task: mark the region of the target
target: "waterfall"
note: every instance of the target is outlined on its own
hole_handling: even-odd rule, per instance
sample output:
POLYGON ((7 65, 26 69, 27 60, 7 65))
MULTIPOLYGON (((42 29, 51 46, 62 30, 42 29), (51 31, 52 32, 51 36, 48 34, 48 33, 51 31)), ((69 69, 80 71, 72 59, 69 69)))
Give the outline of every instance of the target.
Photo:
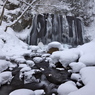
POLYGON ((83 44, 83 39, 82 34, 83 30, 82 23, 80 19, 72 16, 65 16, 58 14, 37 14, 33 16, 32 25, 32 29, 30 35, 30 41, 29 41, 30 43, 28 44, 36 45, 40 42, 42 42, 44 44, 48 44, 49 42, 56 41, 60 42, 64 44, 69 44, 73 46, 75 46, 83 44))

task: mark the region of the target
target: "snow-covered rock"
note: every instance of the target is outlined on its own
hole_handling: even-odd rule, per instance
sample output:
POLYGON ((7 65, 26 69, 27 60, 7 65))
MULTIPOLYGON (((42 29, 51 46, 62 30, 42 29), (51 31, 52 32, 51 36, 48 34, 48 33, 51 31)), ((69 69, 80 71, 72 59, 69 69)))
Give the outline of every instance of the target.
POLYGON ((33 61, 36 63, 38 63, 42 61, 44 59, 41 57, 37 57, 33 58, 33 61))
POLYGON ((27 60, 26 63, 29 67, 33 67, 35 65, 34 61, 30 60, 27 60))
POLYGON ((31 49, 33 53, 34 51, 36 53, 39 48, 40 50, 39 46, 31 45, 30 44, 29 49, 31 49))
MULTIPOLYGON (((19 68, 24 68, 28 67, 27 64, 19 64, 19 68)), ((22 71, 23 71, 23 70, 22 69, 22 71)))
POLYGON ((10 56, 8 59, 8 60, 13 61, 17 63, 25 63, 26 61, 24 57, 23 56, 15 55, 14 56, 10 56))
POLYGON ((5 56, 4 51, 3 53, 1 49, 0 51, 0 59, 1 59, 5 60, 6 58, 6 54, 5 56))
POLYGON ((44 90, 43 90, 39 89, 41 90, 36 90, 34 91, 35 95, 44 95, 45 94, 44 90))
POLYGON ((68 65, 72 68, 72 72, 78 72, 83 68, 87 66, 83 63, 81 62, 80 62, 73 62, 68 65))
POLYGON ((9 95, 35 95, 35 94, 32 90, 28 89, 20 89, 12 91, 9 95))
POLYGON ((79 62, 83 62, 86 66, 91 66, 95 65, 95 54, 93 50, 93 53, 87 53, 83 55, 79 58, 79 62))
POLYGON ((80 53, 80 57, 81 56, 88 53, 94 53, 95 49, 95 38, 94 40, 90 41, 92 42, 86 43, 78 47, 77 49, 80 53))
POLYGON ((13 70, 16 66, 17 68, 17 64, 16 63, 12 63, 10 62, 9 66, 9 70, 13 70))
POLYGON ((20 71, 21 72, 26 72, 31 70, 31 68, 27 66, 27 67, 22 68, 20 71))
POLYGON ((71 75, 71 79, 77 81, 79 81, 81 78, 80 74, 76 73, 74 73, 71 75))
POLYGON ((0 72, 4 71, 5 70, 9 67, 10 62, 9 61, 1 60, 0 61, 0 72))
POLYGON ((95 95, 95 88, 94 90, 95 86, 95 83, 94 85, 95 79, 95 67, 86 67, 80 70, 82 71, 80 71, 82 82, 83 82, 85 86, 76 91, 72 92, 69 94, 67 95, 95 95))
POLYGON ((47 51, 51 48, 58 48, 59 50, 63 50, 63 47, 61 43, 57 42, 52 42, 48 44, 47 47, 47 51))
POLYGON ((10 71, 7 71, 0 73, 0 86, 7 83, 10 83, 13 77, 11 72, 10 71))
POLYGON ((60 85, 57 90, 58 94, 59 95, 67 95, 71 92, 76 91, 78 89, 73 81, 69 81, 67 82, 66 82, 60 85))
POLYGON ((39 79, 37 79, 32 75, 35 74, 35 70, 31 70, 23 73, 24 78, 24 82, 25 84, 28 83, 35 82, 39 82, 39 79))
POLYGON ((80 72, 82 79, 83 83, 86 85, 90 83, 94 83, 95 79, 95 75, 94 77, 95 71, 95 67, 86 67, 82 69, 81 68, 80 72))
POLYGON ((0 39, 0 49, 3 48, 4 44, 5 43, 1 40, 3 39, 0 39))
POLYGON ((64 67, 68 66, 71 62, 75 62, 79 57, 79 54, 77 50, 73 48, 74 49, 69 49, 67 50, 54 52, 51 56, 52 59, 54 63, 58 62, 59 61, 64 67))
POLYGON ((46 60, 47 61, 49 62, 49 67, 55 67, 55 64, 53 62, 51 57, 47 57, 46 60))
POLYGON ((50 54, 48 53, 44 54, 43 53, 41 57, 45 58, 50 56, 50 54))

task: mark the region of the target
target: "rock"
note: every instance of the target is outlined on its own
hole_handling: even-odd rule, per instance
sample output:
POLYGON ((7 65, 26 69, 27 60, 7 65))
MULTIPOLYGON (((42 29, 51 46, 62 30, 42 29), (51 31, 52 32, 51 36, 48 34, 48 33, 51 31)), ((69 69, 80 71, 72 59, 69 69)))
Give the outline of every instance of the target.
POLYGON ((0 86, 7 83, 10 83, 13 77, 11 72, 10 71, 7 71, 0 73, 0 86))
POLYGON ((31 60, 27 60, 26 63, 29 67, 32 67, 36 64, 31 60))
POLYGON ((44 95, 45 94, 44 90, 36 90, 34 91, 35 95, 44 95))
POLYGON ((56 41, 54 42, 52 42, 48 44, 47 48, 47 52, 51 54, 55 51, 63 50, 63 48, 62 44, 56 41))
POLYGON ((0 72, 1 72, 7 69, 8 68, 10 63, 8 62, 10 61, 0 60, 0 72))
POLYGON ((46 52, 52 54, 53 52, 58 51, 60 50, 57 48, 51 47, 53 48, 51 48, 46 52))
POLYGON ((33 91, 28 89, 20 89, 12 91, 9 95, 35 95, 33 91))
POLYGON ((55 68, 47 68, 49 69, 44 69, 46 70, 42 72, 46 77, 49 82, 56 84, 60 84, 66 82, 68 79, 69 73, 65 70, 59 70, 55 68))
POLYGON ((78 90, 77 89, 77 88, 74 82, 70 81, 69 81, 65 83, 60 85, 57 90, 58 94, 59 95, 68 95, 70 92, 78 90))

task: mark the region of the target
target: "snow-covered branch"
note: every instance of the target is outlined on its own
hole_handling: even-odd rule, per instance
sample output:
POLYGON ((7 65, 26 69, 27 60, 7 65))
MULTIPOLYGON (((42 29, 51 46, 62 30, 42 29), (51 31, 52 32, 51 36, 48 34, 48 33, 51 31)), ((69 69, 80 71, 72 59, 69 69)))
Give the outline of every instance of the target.
POLYGON ((2 23, 4 12, 5 7, 8 1, 9 0, 6 0, 3 6, 2 12, 0 18, 0 26, 2 23))
POLYGON ((8 27, 10 27, 14 25, 20 20, 30 7, 33 7, 32 6, 37 0, 33 0, 26 8, 20 16, 9 25, 7 26, 6 27, 5 31, 7 31, 8 27), (30 6, 30 5, 31 5, 31 6, 30 6))
POLYGON ((31 4, 28 3, 24 1, 20 0, 19 1, 31 7, 32 8, 31 4))

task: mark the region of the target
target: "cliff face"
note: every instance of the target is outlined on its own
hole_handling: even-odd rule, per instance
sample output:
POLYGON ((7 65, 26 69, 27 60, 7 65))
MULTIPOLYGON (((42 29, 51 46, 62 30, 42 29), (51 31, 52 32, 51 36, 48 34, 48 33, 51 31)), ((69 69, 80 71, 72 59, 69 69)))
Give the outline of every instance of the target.
MULTIPOLYGON (((21 31, 27 27, 29 28, 31 26, 32 18, 33 14, 50 13, 56 14, 60 14, 68 16, 73 16, 82 18, 82 20, 84 24, 85 28, 84 26, 84 34, 85 40, 92 39, 94 38, 95 29, 94 27, 95 19, 94 21, 95 17, 95 0, 37 0, 33 5, 33 7, 29 9, 19 22, 12 27, 15 31, 21 31)), ((26 4, 29 3, 30 5, 31 0, 22 0, 25 2, 21 2, 21 0, 20 0, 13 2, 12 0, 8 0, 8 3, 6 4, 4 16, 3 20, 8 23, 9 23, 17 19, 17 17, 21 15, 21 14, 25 9, 28 5, 26 4)), ((3 5, 6 0, 1 0, 0 7, 0 13, 1 13, 3 5)))

